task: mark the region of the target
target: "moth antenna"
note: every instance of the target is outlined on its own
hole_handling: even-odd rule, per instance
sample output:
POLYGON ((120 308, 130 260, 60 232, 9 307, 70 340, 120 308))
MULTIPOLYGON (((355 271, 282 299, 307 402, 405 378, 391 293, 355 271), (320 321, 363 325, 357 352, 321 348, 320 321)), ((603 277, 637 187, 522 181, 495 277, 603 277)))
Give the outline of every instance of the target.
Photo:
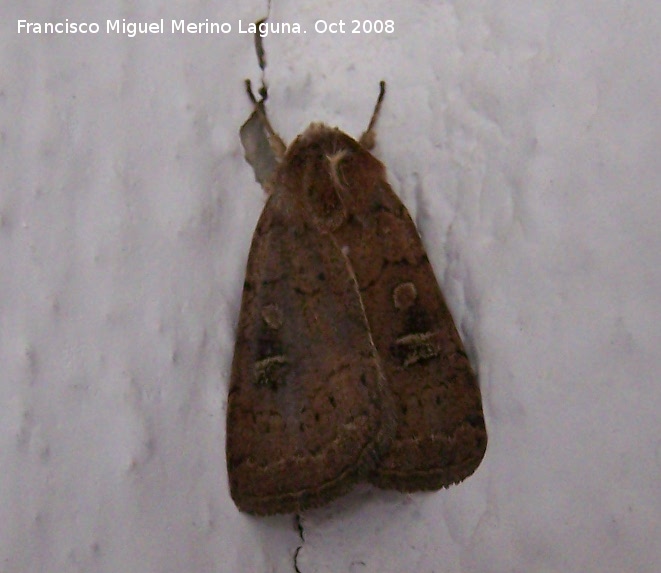
POLYGON ((284 157, 287 147, 285 143, 275 131, 271 125, 266 113, 265 104, 268 95, 266 86, 262 83, 260 90, 261 99, 257 100, 253 92, 250 79, 246 79, 245 82, 248 96, 255 107, 255 111, 258 115, 267 133, 267 138, 270 146, 279 161, 284 157))
POLYGON ((362 146, 369 150, 374 148, 376 141, 376 133, 374 129, 374 126, 378 117, 385 94, 385 81, 381 80, 380 83, 380 92, 372 115, 366 131, 361 135, 359 142, 362 146))
MULTIPOLYGON (((254 37, 255 50, 261 72, 261 86, 259 89, 260 100, 258 102, 252 90, 250 80, 246 80, 247 93, 255 107, 255 110, 258 115, 267 134, 268 142, 278 161, 283 158, 287 147, 285 143, 275 131, 271 125, 266 114, 265 103, 268 97, 268 93, 265 81, 266 55, 263 43, 263 36, 256 30, 254 37)), ((255 23, 257 30, 259 30, 260 25, 266 22, 270 16, 271 6, 271 0, 268 0, 268 6, 267 15, 255 23)))

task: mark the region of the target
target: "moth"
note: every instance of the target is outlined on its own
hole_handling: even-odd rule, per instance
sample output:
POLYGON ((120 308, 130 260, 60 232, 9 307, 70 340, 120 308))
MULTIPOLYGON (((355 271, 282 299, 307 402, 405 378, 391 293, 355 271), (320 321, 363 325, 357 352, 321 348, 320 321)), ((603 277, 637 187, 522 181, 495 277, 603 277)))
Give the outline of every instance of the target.
POLYGON ((474 472, 485 454, 487 439, 479 386, 412 219, 388 183, 383 164, 370 153, 375 143, 374 127, 385 93, 384 81, 368 128, 357 141, 338 129, 314 122, 287 147, 273 129, 265 113, 266 87, 257 101, 247 80, 247 90, 255 110, 240 132, 247 156, 268 195, 250 247, 236 336, 227 408, 226 453, 231 497, 240 510, 257 515, 297 512, 324 504, 349 490, 357 483, 365 480, 379 487, 407 492, 434 490, 459 482, 474 472))

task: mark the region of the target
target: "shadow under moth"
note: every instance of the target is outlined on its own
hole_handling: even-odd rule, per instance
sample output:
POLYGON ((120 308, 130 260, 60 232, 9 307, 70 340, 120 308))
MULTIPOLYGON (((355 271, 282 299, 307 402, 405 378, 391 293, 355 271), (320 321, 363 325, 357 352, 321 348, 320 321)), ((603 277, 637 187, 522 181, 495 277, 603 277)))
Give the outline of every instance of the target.
POLYGON ((358 142, 338 129, 314 122, 287 147, 270 125, 265 112, 266 89, 262 87, 259 102, 246 82, 255 110, 240 131, 246 155, 268 197, 254 234, 248 260, 236 338, 227 409, 226 452, 231 496, 240 510, 257 515, 297 512, 324 504, 365 480, 379 487, 407 492, 439 489, 461 481, 476 470, 485 452, 487 440, 479 386, 412 219, 387 182, 384 165, 369 152, 374 144, 374 126, 385 91, 384 81, 369 127, 358 142))

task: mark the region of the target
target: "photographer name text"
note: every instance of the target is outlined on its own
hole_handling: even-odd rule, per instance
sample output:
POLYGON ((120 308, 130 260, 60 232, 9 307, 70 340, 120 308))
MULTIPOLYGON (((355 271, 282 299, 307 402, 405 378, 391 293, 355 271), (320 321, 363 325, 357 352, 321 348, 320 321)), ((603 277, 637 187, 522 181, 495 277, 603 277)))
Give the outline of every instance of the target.
MULTIPOLYGON (((128 21, 124 19, 108 19, 103 23, 66 20, 55 22, 41 22, 19 19, 17 23, 17 34, 50 34, 54 35, 67 34, 89 34, 93 35, 101 33, 123 35, 132 38, 140 35, 175 34, 229 34, 236 30, 239 34, 258 34, 263 37, 273 34, 295 34, 308 33, 298 22, 272 22, 246 23, 239 19, 235 28, 230 22, 211 21, 207 19, 203 21, 169 20, 162 19, 149 22, 128 21)), ((314 24, 314 32, 322 34, 327 33, 331 34, 360 33, 390 34, 394 32, 394 20, 373 20, 363 19, 361 20, 339 20, 331 22, 324 20, 317 20, 314 24)))

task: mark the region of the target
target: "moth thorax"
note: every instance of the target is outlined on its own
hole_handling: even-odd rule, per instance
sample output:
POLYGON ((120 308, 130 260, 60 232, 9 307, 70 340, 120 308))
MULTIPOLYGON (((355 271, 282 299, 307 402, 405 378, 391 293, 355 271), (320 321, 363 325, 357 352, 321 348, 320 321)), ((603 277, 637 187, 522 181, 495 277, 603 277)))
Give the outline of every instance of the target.
POLYGON ((349 154, 349 150, 343 148, 338 151, 326 155, 326 159, 328 164, 328 171, 332 182, 338 193, 341 193, 346 190, 347 186, 342 175, 340 165, 343 159, 349 154))
POLYGON ((340 164, 347 151, 343 150, 330 155, 322 155, 317 160, 309 162, 306 168, 302 183, 303 198, 306 208, 315 224, 323 231, 334 231, 345 222, 347 214, 343 196, 346 190, 346 186, 342 180, 340 164))

